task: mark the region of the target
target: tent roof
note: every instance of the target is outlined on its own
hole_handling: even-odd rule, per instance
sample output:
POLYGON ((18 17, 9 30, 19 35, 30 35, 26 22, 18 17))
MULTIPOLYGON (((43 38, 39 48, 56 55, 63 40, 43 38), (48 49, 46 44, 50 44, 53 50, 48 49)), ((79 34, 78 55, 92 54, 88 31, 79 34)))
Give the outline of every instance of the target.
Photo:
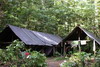
MULTIPOLYGON (((8 28, 12 30, 12 33, 13 31, 15 35, 26 44, 29 45, 44 45, 49 46, 58 45, 58 43, 63 39, 61 37, 54 35, 46 33, 41 32, 33 31, 26 29, 25 29, 18 27, 10 25, 9 25, 4 29, 6 30, 8 28)), ((3 34, 2 31, 1 34, 3 34)))
POLYGON ((83 28, 79 27, 76 27, 69 35, 62 40, 63 41, 67 41, 78 40, 79 35, 80 36, 80 40, 84 40, 86 37, 87 36, 91 38, 93 40, 95 40, 99 45, 100 43, 100 38, 98 38, 92 33, 83 28))

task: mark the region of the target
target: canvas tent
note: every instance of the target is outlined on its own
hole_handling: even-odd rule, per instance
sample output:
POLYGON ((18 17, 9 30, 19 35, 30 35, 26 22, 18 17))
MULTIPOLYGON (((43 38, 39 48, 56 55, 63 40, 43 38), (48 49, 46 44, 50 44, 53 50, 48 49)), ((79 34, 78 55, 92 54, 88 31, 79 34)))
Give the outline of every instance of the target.
POLYGON ((98 44, 100 45, 100 38, 96 37, 93 33, 90 32, 85 29, 78 26, 76 27, 75 27, 73 31, 66 37, 58 44, 62 45, 62 51, 64 52, 65 51, 64 47, 65 49, 65 45, 62 44, 64 44, 68 41, 73 41, 78 40, 79 41, 83 40, 84 41, 85 40, 87 36, 98 44))
POLYGON ((28 46, 34 47, 32 48, 34 49, 38 48, 36 49, 39 50, 42 48, 44 48, 44 49, 46 54, 49 55, 51 53, 54 46, 58 45, 58 43, 63 39, 61 37, 54 35, 46 33, 41 32, 33 31, 18 27, 10 25, 6 25, 8 26, 0 33, 0 46, 1 48, 4 47, 13 41, 13 40, 18 39, 22 41, 28 46), (45 48, 43 47, 47 47, 45 48), (1 45, 2 44, 4 45, 1 45))

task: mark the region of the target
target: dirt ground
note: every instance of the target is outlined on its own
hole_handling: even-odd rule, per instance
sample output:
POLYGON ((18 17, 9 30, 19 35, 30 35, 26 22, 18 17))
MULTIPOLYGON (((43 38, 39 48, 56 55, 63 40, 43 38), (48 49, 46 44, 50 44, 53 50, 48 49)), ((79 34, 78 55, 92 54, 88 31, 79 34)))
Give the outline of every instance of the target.
POLYGON ((60 64, 65 60, 61 60, 57 61, 53 59, 55 58, 47 58, 46 63, 47 61, 47 67, 60 67, 60 64))

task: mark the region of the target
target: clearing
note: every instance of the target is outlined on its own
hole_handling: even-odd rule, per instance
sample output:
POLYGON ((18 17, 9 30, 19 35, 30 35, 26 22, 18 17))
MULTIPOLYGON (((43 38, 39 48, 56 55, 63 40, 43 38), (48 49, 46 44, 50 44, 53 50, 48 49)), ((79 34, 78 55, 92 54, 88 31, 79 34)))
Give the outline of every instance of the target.
POLYGON ((60 67, 60 64, 65 60, 55 60, 55 58, 53 57, 49 57, 51 58, 47 58, 46 63, 47 61, 47 67, 60 67))

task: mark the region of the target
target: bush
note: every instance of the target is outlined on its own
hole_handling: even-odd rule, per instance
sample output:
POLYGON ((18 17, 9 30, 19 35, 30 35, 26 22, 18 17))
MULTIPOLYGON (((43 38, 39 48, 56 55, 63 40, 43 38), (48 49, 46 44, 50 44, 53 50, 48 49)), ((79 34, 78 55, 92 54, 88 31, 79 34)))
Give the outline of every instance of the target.
POLYGON ((17 40, 13 41, 15 42, 11 42, 13 43, 9 46, 7 46, 7 49, 0 49, 0 66, 1 66, 5 67, 3 66, 11 67, 46 67, 46 65, 45 61, 46 57, 45 58, 44 54, 40 54, 39 52, 33 51, 31 52, 30 50, 26 50, 24 46, 24 43, 17 40), (29 55, 27 56, 23 56, 22 52, 23 54, 22 50, 25 50, 23 51, 29 53, 29 55))
POLYGON ((62 55, 58 52, 55 52, 53 56, 56 57, 60 56, 62 55))
POLYGON ((68 59, 66 60, 62 63, 61 62, 61 67, 100 67, 100 58, 97 58, 97 55, 96 57, 89 53, 83 52, 79 53, 75 53, 70 57, 65 57, 68 59))

